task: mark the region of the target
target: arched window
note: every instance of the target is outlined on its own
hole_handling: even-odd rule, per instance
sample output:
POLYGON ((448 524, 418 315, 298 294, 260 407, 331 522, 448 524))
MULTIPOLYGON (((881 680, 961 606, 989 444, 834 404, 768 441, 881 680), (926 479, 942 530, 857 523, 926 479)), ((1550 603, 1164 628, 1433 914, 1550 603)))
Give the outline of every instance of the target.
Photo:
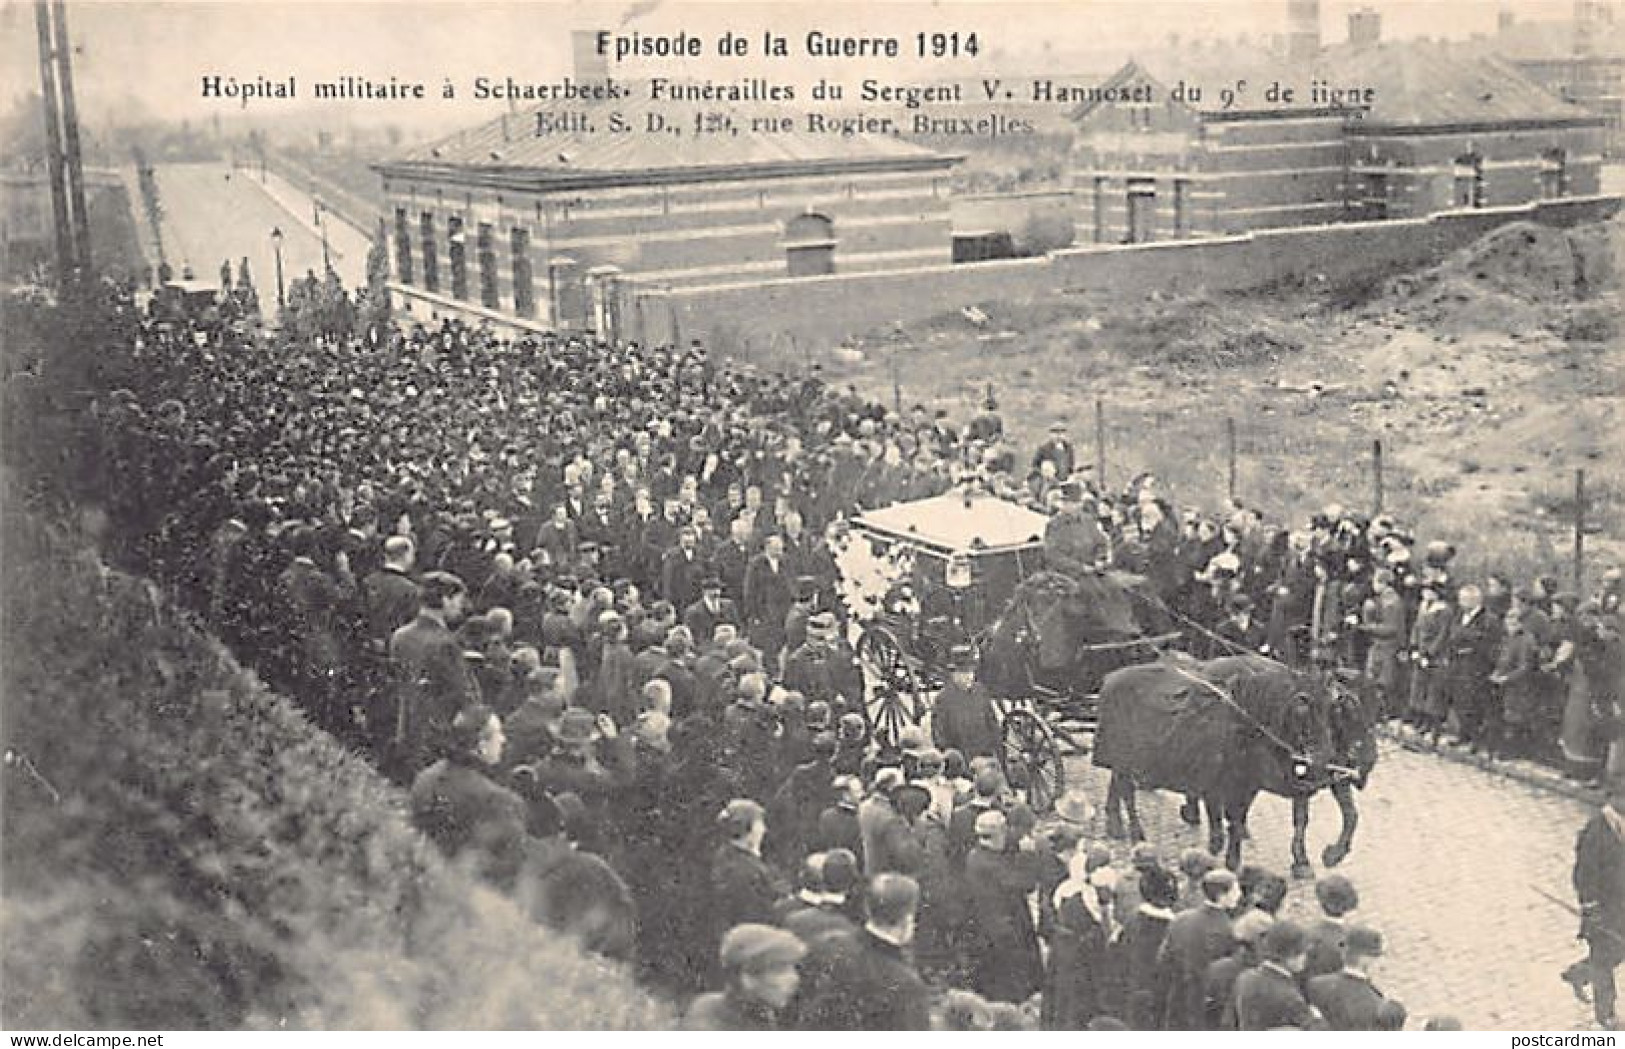
POLYGON ((792 218, 786 225, 785 233, 788 273, 791 277, 831 274, 835 272, 834 257, 836 243, 833 222, 825 216, 809 212, 792 218))

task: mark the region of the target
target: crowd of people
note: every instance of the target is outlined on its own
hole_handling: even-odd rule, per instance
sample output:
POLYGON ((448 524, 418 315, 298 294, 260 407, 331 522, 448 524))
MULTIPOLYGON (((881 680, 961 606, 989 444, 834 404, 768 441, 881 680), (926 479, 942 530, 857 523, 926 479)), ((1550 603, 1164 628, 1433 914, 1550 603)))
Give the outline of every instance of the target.
POLYGON ((538 914, 577 927, 589 946, 634 960, 649 983, 692 1002, 695 1027, 916 1028, 1400 1027, 1405 1012, 1370 984, 1382 935, 1349 919, 1358 894, 1337 876, 1316 884, 1325 919, 1308 927, 1278 915, 1286 882, 1259 868, 1232 874, 1198 852, 1170 861, 1143 845, 1123 871, 1088 833, 1083 798, 1070 794, 1042 825, 1002 776, 991 699, 975 682, 974 652, 962 654, 933 722, 883 746, 871 735, 835 563, 852 512, 970 485, 1053 513, 1046 543, 1057 571, 1135 570, 1201 651, 1255 650, 1294 665, 1317 662, 1359 669, 1380 710, 1505 754, 1563 747, 1578 776, 1598 775, 1616 717, 1618 574, 1585 601, 1547 581, 1455 580, 1448 546, 1416 544, 1395 521, 1330 507, 1298 532, 1270 526, 1250 507, 1215 515, 1177 509, 1153 476, 1103 492, 1058 426, 1030 456, 1010 446, 990 389, 984 411, 964 425, 920 405, 898 412, 808 374, 789 378, 713 360, 702 347, 647 347, 570 338, 507 341, 456 323, 268 341, 134 318, 119 346, 127 384, 94 403, 107 540, 115 555, 172 585, 245 660, 411 793, 414 821, 447 853, 505 892, 542 894, 538 914), (585 891, 620 919, 557 902, 585 891))

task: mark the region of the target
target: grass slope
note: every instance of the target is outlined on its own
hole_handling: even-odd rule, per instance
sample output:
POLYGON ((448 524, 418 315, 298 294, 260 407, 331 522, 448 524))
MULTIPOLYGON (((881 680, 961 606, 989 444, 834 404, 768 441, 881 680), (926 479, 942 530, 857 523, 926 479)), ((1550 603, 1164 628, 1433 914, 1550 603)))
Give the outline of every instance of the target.
POLYGON ((168 604, 151 583, 108 570, 76 539, 17 511, 9 499, 4 532, 4 770, 0 1022, 18 1028, 648 1028, 668 1025, 669 1015, 623 972, 530 924, 514 906, 450 867, 407 824, 403 796, 234 663, 229 653, 168 604))

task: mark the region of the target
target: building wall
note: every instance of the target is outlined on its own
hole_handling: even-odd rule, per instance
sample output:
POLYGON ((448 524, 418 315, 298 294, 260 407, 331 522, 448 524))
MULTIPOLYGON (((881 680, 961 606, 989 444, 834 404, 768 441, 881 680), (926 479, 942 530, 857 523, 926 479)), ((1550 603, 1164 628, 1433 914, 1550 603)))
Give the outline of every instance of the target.
POLYGON ((1552 195, 1542 173, 1550 153, 1564 157, 1560 196, 1586 196, 1599 193, 1605 130, 1591 127, 1500 128, 1383 135, 1380 130, 1344 129, 1340 116, 1307 116, 1208 121, 1198 132, 1150 131, 1145 143, 1161 151, 1140 150, 1135 140, 1117 130, 1084 136, 1074 173, 1079 243, 1115 244, 1145 241, 1144 229, 1131 229, 1131 179, 1154 190, 1151 240, 1182 239, 1345 221, 1421 217, 1458 207, 1455 160, 1476 154, 1481 175, 1477 207, 1520 205, 1552 195), (1176 230, 1173 201, 1180 183, 1185 183, 1187 221, 1176 230), (1377 183, 1385 184, 1384 206, 1368 210, 1364 205, 1377 183))
POLYGON ((407 299, 423 287, 422 244, 416 233, 423 212, 435 215, 440 294, 450 296, 452 287, 447 222, 453 215, 463 219, 469 270, 467 300, 482 307, 478 245, 481 224, 492 227, 498 311, 514 310, 512 234, 517 227, 528 232, 538 322, 573 327, 593 327, 593 285, 609 279, 593 271, 614 266, 623 278, 674 287, 766 279, 789 274, 786 224, 808 213, 829 219, 833 227, 835 273, 844 273, 936 265, 952 261, 946 161, 940 169, 700 182, 662 187, 609 187, 566 192, 496 190, 398 179, 385 180, 386 227, 394 231, 396 209, 403 208, 414 231, 412 281, 397 293, 407 299))
POLYGON ((1500 225, 1520 219, 1561 226, 1602 219, 1620 210, 1620 197, 1588 197, 1510 207, 1447 212, 1420 219, 1258 231, 1235 236, 1141 245, 1083 247, 1052 253, 1049 257, 898 272, 846 275, 725 287, 694 287, 655 296, 633 285, 622 288, 627 337, 654 342, 701 340, 719 352, 773 366, 799 367, 846 339, 920 321, 978 303, 1020 300, 1065 289, 1080 293, 1080 309, 1087 309, 1088 296, 1119 298, 1156 292, 1241 291, 1320 276, 1331 283, 1396 272, 1433 262, 1500 225))
POLYGON ((1600 192, 1603 134, 1600 128, 1548 128, 1542 129, 1459 130, 1420 135, 1356 135, 1351 137, 1352 174, 1387 171, 1394 189, 1390 202, 1391 217, 1416 217, 1456 208, 1455 161, 1473 154, 1481 159, 1483 207, 1513 206, 1543 199, 1545 192, 1542 178, 1543 156, 1556 150, 1564 155, 1562 196, 1589 196, 1600 192))
POLYGON ((1154 190, 1150 231, 1152 240, 1189 238, 1244 232, 1248 230, 1324 223, 1342 219, 1346 149, 1340 117, 1320 115, 1215 119, 1177 107, 1151 107, 1150 128, 1131 109, 1107 107, 1090 116, 1075 155, 1073 187, 1078 201, 1079 242, 1113 244, 1145 241, 1146 227, 1131 222, 1131 183, 1154 190), (1141 134, 1122 127, 1124 119, 1142 121, 1141 134))

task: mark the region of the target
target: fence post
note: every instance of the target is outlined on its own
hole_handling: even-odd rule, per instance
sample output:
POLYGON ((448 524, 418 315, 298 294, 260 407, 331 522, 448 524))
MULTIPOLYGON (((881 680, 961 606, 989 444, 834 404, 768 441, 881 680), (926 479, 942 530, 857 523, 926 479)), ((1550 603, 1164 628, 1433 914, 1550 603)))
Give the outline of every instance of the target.
POLYGON ((1573 581, 1575 595, 1584 596, 1584 543, 1585 521, 1585 472, 1583 468, 1578 468, 1575 475, 1575 505, 1573 581))
POLYGON ((1373 439, 1372 447, 1373 516, 1383 513, 1384 499, 1382 445, 1381 439, 1373 439))
POLYGON ((1234 417, 1227 416, 1225 420, 1227 459, 1227 495, 1230 502, 1235 505, 1237 498, 1237 461, 1236 430, 1234 417))
POLYGON ((1103 493, 1107 489, 1105 439, 1105 428, 1103 402, 1103 398, 1097 397, 1095 403, 1095 431, 1096 465, 1097 483, 1103 493))

